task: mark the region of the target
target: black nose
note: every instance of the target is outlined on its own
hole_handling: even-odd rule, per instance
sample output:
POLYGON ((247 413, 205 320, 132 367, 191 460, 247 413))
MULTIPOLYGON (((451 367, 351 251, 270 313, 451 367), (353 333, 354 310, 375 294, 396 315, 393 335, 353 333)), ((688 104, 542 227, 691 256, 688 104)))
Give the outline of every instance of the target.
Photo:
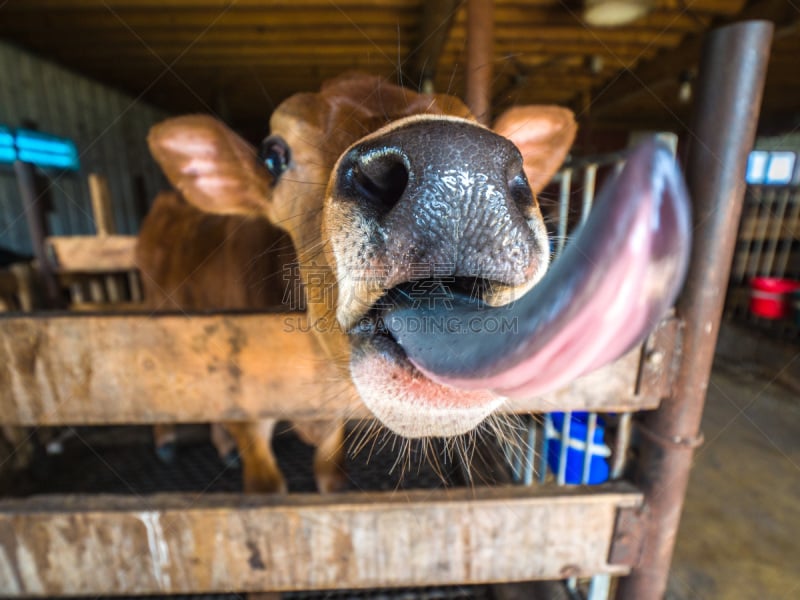
POLYGON ((371 208, 380 214, 385 214, 395 206, 404 194, 409 181, 410 164, 408 157, 400 147, 386 146, 359 145, 351 149, 343 158, 339 167, 339 187, 342 197, 354 200, 364 208, 371 208))

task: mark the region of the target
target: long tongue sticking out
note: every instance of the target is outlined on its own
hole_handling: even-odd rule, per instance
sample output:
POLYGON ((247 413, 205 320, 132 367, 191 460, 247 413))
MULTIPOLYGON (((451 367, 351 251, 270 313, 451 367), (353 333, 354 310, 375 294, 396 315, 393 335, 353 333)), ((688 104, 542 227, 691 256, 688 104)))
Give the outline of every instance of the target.
POLYGON ((653 139, 636 148, 620 173, 601 191, 588 221, 581 228, 543 280, 523 297, 503 307, 493 308, 474 302, 449 303, 445 306, 421 307, 397 306, 386 315, 385 325, 411 361, 424 374, 438 382, 465 389, 489 389, 508 397, 529 397, 555 389, 588 372, 614 360, 642 341, 676 299, 687 270, 691 236, 689 198, 680 172, 668 148, 653 139), (443 323, 433 334, 426 323, 443 323))

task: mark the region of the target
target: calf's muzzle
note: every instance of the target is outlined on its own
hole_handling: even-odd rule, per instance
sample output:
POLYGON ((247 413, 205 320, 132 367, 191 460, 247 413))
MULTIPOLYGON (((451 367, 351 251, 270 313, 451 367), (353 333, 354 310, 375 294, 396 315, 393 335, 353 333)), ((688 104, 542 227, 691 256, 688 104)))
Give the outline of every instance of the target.
POLYGON ((439 117, 417 119, 368 137, 349 149, 338 163, 333 196, 338 203, 352 203, 351 215, 372 224, 373 233, 365 248, 372 266, 379 265, 387 271, 382 285, 388 289, 401 283, 423 278, 442 277, 478 278, 516 287, 528 281, 547 258, 543 228, 539 236, 531 220, 540 221, 539 211, 525 176, 520 152, 509 140, 469 121, 439 117))

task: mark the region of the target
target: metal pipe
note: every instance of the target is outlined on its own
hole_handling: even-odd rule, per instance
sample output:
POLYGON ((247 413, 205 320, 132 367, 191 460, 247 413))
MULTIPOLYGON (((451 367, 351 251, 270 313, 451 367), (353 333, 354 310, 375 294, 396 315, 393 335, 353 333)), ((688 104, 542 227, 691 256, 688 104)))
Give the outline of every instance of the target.
POLYGON ((556 256, 560 255, 565 245, 567 236, 569 216, 570 199, 572 184, 572 169, 564 169, 561 174, 559 189, 559 213, 558 230, 556 244, 556 256))
POLYGON ((523 481, 524 485, 529 486, 533 484, 536 472, 535 467, 536 454, 535 450, 537 441, 537 425, 535 420, 532 416, 528 416, 527 440, 525 446, 525 464, 524 477, 523 481))
POLYGON ((549 432, 553 426, 552 425, 552 418, 549 413, 545 413, 543 423, 542 445, 541 456, 541 460, 540 464, 542 465, 539 475, 539 482, 543 484, 546 480, 548 467, 549 439, 549 432))
MULTIPOLYGON (((793 207, 790 215, 784 224, 785 231, 797 231, 800 227, 800 192, 793 190, 791 200, 793 207)), ((789 240, 783 246, 779 260, 774 272, 774 276, 781 278, 786 275, 787 267, 791 252, 791 240, 789 240)))
POLYGON ((615 438, 615 443, 611 468, 611 479, 615 480, 621 477, 627 464, 628 452, 630 446, 632 423, 632 413, 627 412, 621 414, 617 427, 617 432, 615 438))
POLYGON ((589 413, 587 421, 586 431, 584 443, 585 443, 581 479, 581 484, 589 484, 593 454, 594 439, 597 425, 597 413, 589 413))
POLYGON ((687 282, 676 307, 678 316, 685 322, 683 353, 673 394, 644 419, 641 429, 644 439, 638 475, 639 483, 645 494, 646 528, 641 558, 629 576, 621 581, 617 597, 623 600, 661 599, 664 594, 684 497, 687 486, 694 448, 700 441, 699 429, 730 269, 745 188, 744 174, 748 155, 753 145, 774 25, 766 21, 750 21, 723 27, 709 34, 702 57, 693 132, 687 155, 687 181, 695 205, 693 254, 687 282))
POLYGON ((560 450, 558 462, 557 479, 557 485, 566 485, 566 471, 568 459, 569 445, 571 433, 571 426, 572 412, 564 412, 562 425, 560 433, 560 450))
POLYGON ((581 224, 587 221, 595 197, 596 177, 598 166, 597 164, 588 164, 584 170, 583 185, 583 201, 581 215, 581 224))
POLYGON ((609 597, 611 586, 611 577, 607 574, 601 574, 591 577, 588 593, 586 599, 589 600, 605 600, 609 597))
POLYGON ((767 243, 767 253, 763 268, 763 273, 767 276, 776 276, 773 272, 779 241, 784 225, 784 219, 792 190, 786 188, 780 191, 778 207, 775 213, 770 215, 771 228, 767 243))
POLYGON ((493 0, 469 0, 467 8, 467 43, 466 88, 467 104, 473 114, 483 125, 489 125, 491 118, 491 92, 493 72, 493 0))

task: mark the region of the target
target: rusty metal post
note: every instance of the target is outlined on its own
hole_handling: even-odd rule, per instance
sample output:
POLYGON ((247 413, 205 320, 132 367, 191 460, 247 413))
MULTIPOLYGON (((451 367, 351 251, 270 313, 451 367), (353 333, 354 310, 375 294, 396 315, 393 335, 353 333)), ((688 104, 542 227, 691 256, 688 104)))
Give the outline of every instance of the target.
POLYGON ((467 44, 466 87, 467 104, 471 111, 482 124, 488 125, 491 119, 491 92, 493 72, 493 0, 469 0, 467 8, 467 44))
POLYGON ((694 246, 687 282, 677 305, 678 316, 685 322, 683 352, 672 396, 644 419, 641 428, 644 440, 638 478, 645 495, 647 526, 641 558, 631 575, 621 581, 617 598, 623 600, 661 599, 664 594, 694 449, 701 440, 700 425, 718 332, 745 189, 746 162, 754 141, 773 29, 771 21, 750 21, 724 27, 709 33, 702 56, 695 114, 686 163, 687 182, 694 202, 694 246))

